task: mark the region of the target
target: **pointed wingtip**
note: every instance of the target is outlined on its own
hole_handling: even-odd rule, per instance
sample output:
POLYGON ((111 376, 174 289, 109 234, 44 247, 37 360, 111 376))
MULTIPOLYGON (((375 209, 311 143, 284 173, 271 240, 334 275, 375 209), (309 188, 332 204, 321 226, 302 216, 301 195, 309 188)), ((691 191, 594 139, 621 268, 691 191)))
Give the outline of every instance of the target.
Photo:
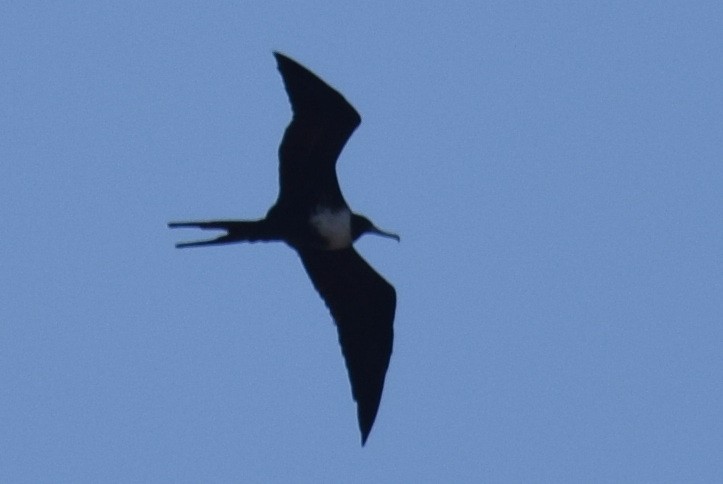
POLYGON ((374 422, 374 416, 370 420, 368 415, 358 414, 358 419, 359 427, 361 434, 361 443, 363 448, 367 441, 372 429, 374 422))
POLYGON ((364 428, 360 422, 361 440, 361 446, 364 447, 367 441, 371 431, 371 426, 364 428))
POLYGON ((282 62, 290 60, 290 58, 286 55, 276 50, 272 52, 277 62, 278 65, 282 62))
POLYGON ((286 70, 290 64, 294 64, 297 63, 284 54, 278 51, 272 51, 277 64, 277 68, 283 73, 285 68, 286 70))

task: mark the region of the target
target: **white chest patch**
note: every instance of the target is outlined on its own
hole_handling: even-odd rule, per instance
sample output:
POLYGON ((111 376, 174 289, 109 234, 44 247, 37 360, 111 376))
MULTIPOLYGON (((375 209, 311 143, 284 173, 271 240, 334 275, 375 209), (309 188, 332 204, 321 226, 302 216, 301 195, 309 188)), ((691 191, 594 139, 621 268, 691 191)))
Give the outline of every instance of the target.
POLYGON ((318 207, 316 211, 312 216, 310 221, 327 244, 326 249, 335 250, 346 248, 352 246, 351 229, 351 212, 347 209, 342 209, 337 211, 324 207, 318 207))

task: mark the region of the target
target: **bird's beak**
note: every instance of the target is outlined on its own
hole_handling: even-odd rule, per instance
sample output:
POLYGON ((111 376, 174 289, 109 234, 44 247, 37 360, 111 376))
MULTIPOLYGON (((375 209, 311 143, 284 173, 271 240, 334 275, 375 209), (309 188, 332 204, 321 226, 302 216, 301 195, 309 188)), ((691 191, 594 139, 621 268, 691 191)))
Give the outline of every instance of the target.
POLYGON ((398 242, 400 242, 400 236, 397 234, 389 232, 384 231, 374 226, 373 226, 370 232, 385 237, 394 239, 398 242))

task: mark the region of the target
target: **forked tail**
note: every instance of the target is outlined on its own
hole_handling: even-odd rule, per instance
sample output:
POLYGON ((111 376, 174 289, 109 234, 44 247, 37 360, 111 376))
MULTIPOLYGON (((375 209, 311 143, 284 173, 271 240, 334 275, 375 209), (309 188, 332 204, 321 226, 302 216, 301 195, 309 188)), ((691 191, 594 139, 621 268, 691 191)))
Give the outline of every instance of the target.
POLYGON ((198 228, 206 230, 224 230, 226 233, 214 239, 199 241, 176 243, 176 248, 226 244, 238 242, 250 242, 280 240, 279 236, 275 236, 271 230, 267 221, 264 219, 256 221, 223 221, 181 222, 174 222, 168 223, 169 228, 198 228))

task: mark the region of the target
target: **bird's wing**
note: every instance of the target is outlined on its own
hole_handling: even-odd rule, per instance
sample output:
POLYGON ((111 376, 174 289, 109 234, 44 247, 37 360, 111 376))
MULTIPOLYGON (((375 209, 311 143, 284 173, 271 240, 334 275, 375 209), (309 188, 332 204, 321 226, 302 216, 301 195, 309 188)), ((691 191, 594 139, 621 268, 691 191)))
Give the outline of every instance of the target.
POLYGON ((278 204, 294 206, 310 203, 321 203, 327 205, 344 204, 335 171, 335 163, 346 142, 361 121, 360 116, 344 97, 314 74, 293 60, 279 53, 274 53, 293 110, 293 118, 286 130, 279 149, 280 169, 280 188, 278 204))
POLYGON ((385 280, 352 248, 334 251, 312 250, 298 250, 303 264, 315 287, 325 301, 337 325, 340 343, 345 360, 351 384, 353 396, 357 403, 358 419, 364 445, 375 420, 383 389, 385 377, 392 351, 393 337, 393 325, 396 303, 396 293, 393 287, 385 280))

